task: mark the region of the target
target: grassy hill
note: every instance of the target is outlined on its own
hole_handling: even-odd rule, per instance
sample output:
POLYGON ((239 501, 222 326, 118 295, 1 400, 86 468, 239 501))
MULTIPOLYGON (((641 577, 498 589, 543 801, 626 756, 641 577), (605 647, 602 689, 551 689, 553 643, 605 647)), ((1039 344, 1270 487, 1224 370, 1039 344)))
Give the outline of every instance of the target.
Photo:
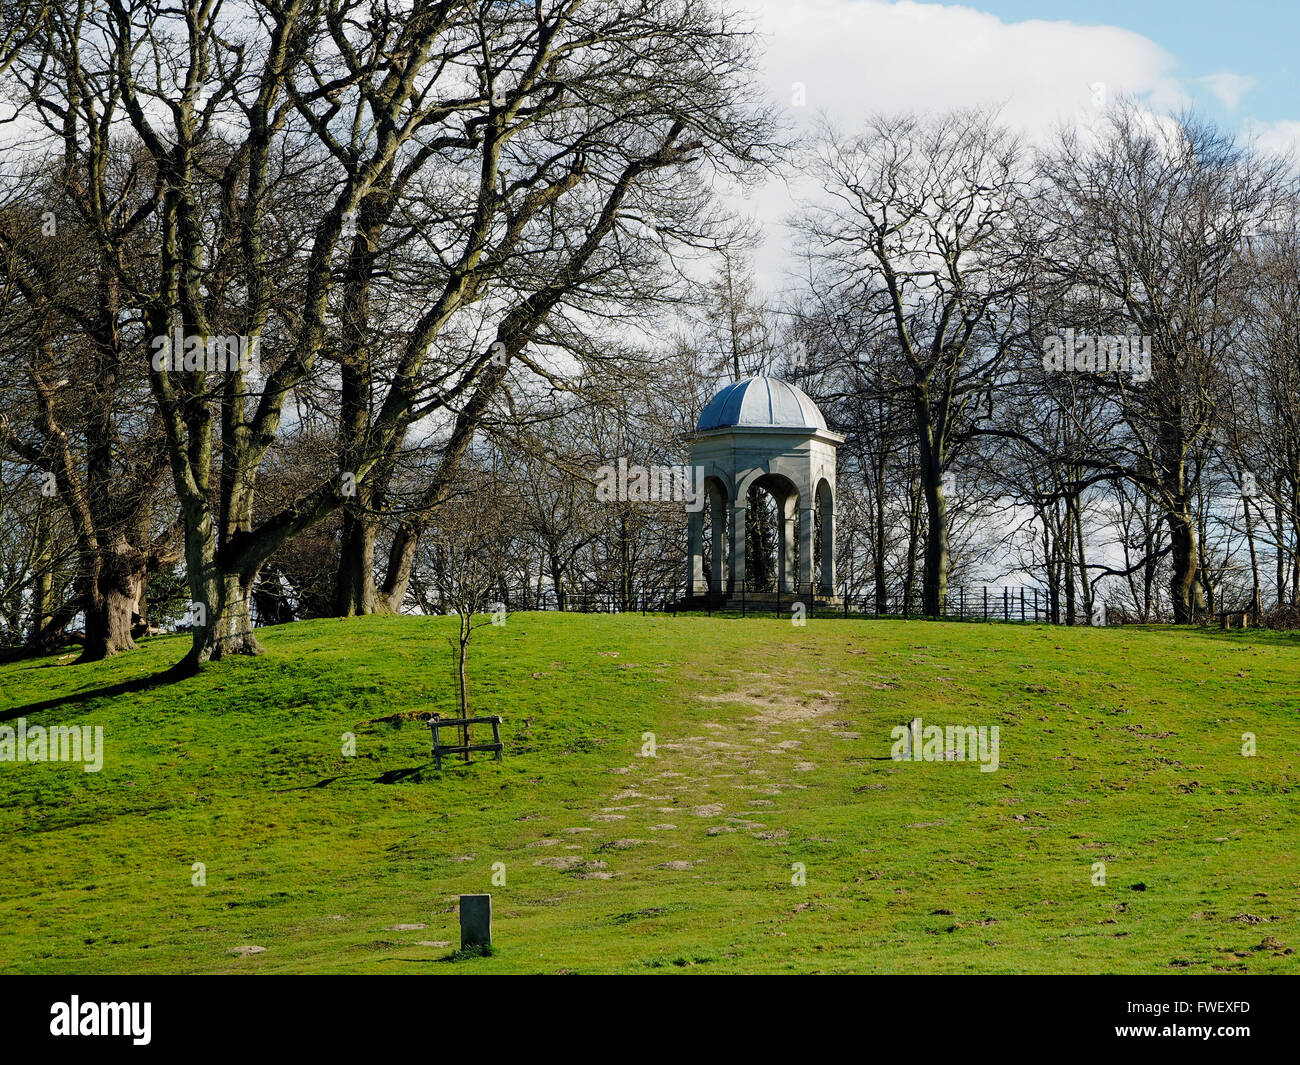
POLYGON ((647 971, 1296 972, 1300 945, 1300 642, 1292 635, 818 619, 799 629, 781 620, 521 614, 476 634, 472 660, 476 712, 503 714, 506 760, 432 769, 420 711, 455 712, 448 619, 386 618, 301 623, 265 631, 266 657, 224 663, 188 681, 134 688, 131 683, 179 659, 185 641, 166 637, 101 665, 68 667, 71 656, 0 667, 0 723, 103 725, 108 753, 99 774, 71 764, 0 764, 0 972, 643 972, 647 971), (1000 726, 1000 769, 985 773, 973 762, 892 762, 890 729, 916 715, 928 723, 1000 726), (496 954, 458 960, 457 894, 494 894, 496 954), (1257 735, 1258 756, 1242 757, 1242 733, 1257 735), (654 732, 658 757, 641 757, 644 732, 654 732), (344 733, 356 734, 356 757, 342 755, 344 733), (192 885, 194 862, 206 866, 206 886, 192 885), (1097 861, 1106 863, 1106 886, 1091 883, 1097 861), (806 868, 806 886, 791 884, 795 862, 806 868), (492 886, 494 863, 504 863, 505 886, 492 886))

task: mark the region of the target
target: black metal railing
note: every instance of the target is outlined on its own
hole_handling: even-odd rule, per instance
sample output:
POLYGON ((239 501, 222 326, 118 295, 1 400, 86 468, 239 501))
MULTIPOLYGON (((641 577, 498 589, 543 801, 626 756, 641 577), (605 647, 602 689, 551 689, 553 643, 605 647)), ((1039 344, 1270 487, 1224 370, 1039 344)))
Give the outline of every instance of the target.
MULTIPOLYGON (((726 588, 688 589, 686 582, 641 587, 588 583, 556 593, 553 589, 502 590, 498 597, 508 611, 564 611, 578 613, 662 613, 695 612, 790 617, 800 604, 808 617, 829 616, 917 619, 932 617, 946 620, 1067 624, 1064 597, 1051 597, 1045 589, 1036 586, 964 585, 949 588, 936 613, 926 610, 920 587, 878 595, 853 591, 845 584, 832 593, 817 583, 798 585, 732 581, 726 588)), ((1093 618, 1079 603, 1074 623, 1089 624, 1093 618)))

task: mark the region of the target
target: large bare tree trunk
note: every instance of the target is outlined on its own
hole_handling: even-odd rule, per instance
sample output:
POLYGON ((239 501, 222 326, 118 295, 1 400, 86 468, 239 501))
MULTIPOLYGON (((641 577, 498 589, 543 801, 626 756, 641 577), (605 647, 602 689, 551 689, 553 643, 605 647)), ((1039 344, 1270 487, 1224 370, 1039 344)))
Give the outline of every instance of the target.
POLYGON ((943 482, 943 457, 940 447, 935 445, 929 397, 922 389, 914 396, 920 454, 920 472, 927 510, 927 531, 923 579, 923 616, 939 617, 947 591, 949 556, 947 502, 943 482))
POLYGON ((1193 515, 1185 510, 1171 511, 1167 516, 1171 535, 1173 572, 1171 582, 1171 593, 1175 624, 1188 624, 1194 620, 1196 612, 1205 608, 1198 576, 1197 553, 1197 540, 1193 515))
POLYGON ((193 642, 188 654, 175 668, 182 674, 196 672, 205 664, 234 654, 261 655, 264 649, 254 635, 251 618, 252 589, 258 573, 247 575, 223 570, 219 562, 209 519, 204 514, 194 526, 206 535, 186 537, 186 563, 192 601, 193 642))
POLYGON ((1254 617, 1258 618, 1262 611, 1262 592, 1261 577, 1255 527, 1252 515, 1250 497, 1243 497, 1243 506, 1252 580, 1251 601, 1250 609, 1254 617))
POLYGON ((182 664, 184 668, 198 669, 206 661, 216 661, 230 654, 258 655, 265 652, 254 634, 251 619, 251 582, 246 582, 237 575, 228 574, 211 583, 216 594, 204 626, 196 628, 193 647, 182 664))
POLYGON ((1092 588, 1088 576, 1085 542, 1082 517, 1083 503, 1081 494, 1075 494, 1074 499, 1074 525, 1072 533, 1074 547, 1077 551, 1079 579, 1085 619, 1091 619, 1093 614, 1093 601, 1092 588))
POLYGON ((909 487, 910 501, 908 538, 903 587, 902 615, 907 616, 910 612, 913 591, 915 587, 916 566, 921 537, 920 526, 920 507, 923 494, 919 487, 919 480, 914 480, 909 487))
POLYGON ((409 587, 419 540, 419 529, 410 523, 404 522, 396 530, 390 550, 382 591, 376 601, 386 613, 400 614, 409 587))
POLYGON ((1075 577, 1075 559, 1072 534, 1074 509, 1077 505, 1077 496, 1069 495, 1065 497, 1064 536, 1057 539, 1058 551, 1063 545, 1064 579, 1066 606, 1066 625, 1075 625, 1078 617, 1075 577))
POLYGON ((925 487, 928 516, 924 571, 923 596, 923 615, 930 617, 940 617, 947 593, 949 557, 947 505, 941 479, 927 479, 925 487))
POLYGON ((96 560, 89 580, 89 592, 85 604, 85 642, 79 662, 99 661, 123 651, 134 649, 133 629, 136 609, 147 574, 146 559, 127 549, 105 553, 105 557, 96 560))
POLYGON ((33 592, 31 623, 28 640, 29 645, 43 644, 43 635, 52 621, 55 608, 53 582, 53 560, 52 523, 49 515, 43 511, 38 515, 35 533, 37 542, 34 558, 36 577, 33 592))
POLYGON ((377 597, 373 576, 374 551, 376 532, 373 520, 357 513, 350 507, 343 512, 341 540, 336 578, 336 614, 340 617, 352 617, 372 614, 387 605, 387 600, 377 597))
POLYGON ((1290 603, 1300 603, 1300 524, 1295 520, 1295 515, 1300 514, 1300 471, 1293 471, 1292 475, 1291 516, 1291 542, 1292 548, 1290 554, 1291 570, 1290 603))
MULTIPOLYGON (((560 611, 565 611, 567 607, 567 593, 565 583, 565 571, 559 555, 557 546, 553 543, 548 543, 546 553, 552 586, 556 599, 556 608, 560 611)), ((710 587, 720 586, 720 559, 714 559, 714 582, 710 587)), ((539 579, 539 602, 540 600, 540 577, 539 579)))

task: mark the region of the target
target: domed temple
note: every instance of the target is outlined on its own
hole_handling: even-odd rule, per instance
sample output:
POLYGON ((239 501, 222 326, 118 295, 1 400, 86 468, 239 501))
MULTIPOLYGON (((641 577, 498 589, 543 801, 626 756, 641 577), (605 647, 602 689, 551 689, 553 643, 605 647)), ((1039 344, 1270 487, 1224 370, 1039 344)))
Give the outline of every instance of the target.
POLYGON ((819 408, 804 392, 789 383, 770 377, 751 377, 727 385, 714 395, 700 415, 691 446, 691 465, 702 472, 706 506, 689 514, 687 580, 689 596, 715 602, 774 595, 828 599, 834 595, 836 450, 845 437, 828 430, 819 408), (776 567, 770 585, 759 586, 747 562, 747 503, 751 488, 764 488, 776 504, 776 567), (709 535, 709 567, 705 567, 705 525, 709 535))

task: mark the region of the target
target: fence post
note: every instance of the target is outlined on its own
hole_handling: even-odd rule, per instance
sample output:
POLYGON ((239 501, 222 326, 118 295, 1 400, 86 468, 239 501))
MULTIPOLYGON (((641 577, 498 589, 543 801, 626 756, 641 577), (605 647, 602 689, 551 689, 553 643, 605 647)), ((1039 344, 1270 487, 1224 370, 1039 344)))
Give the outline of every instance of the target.
POLYGON ((988 621, 988 591, 987 586, 983 586, 983 610, 984 620, 988 621))

